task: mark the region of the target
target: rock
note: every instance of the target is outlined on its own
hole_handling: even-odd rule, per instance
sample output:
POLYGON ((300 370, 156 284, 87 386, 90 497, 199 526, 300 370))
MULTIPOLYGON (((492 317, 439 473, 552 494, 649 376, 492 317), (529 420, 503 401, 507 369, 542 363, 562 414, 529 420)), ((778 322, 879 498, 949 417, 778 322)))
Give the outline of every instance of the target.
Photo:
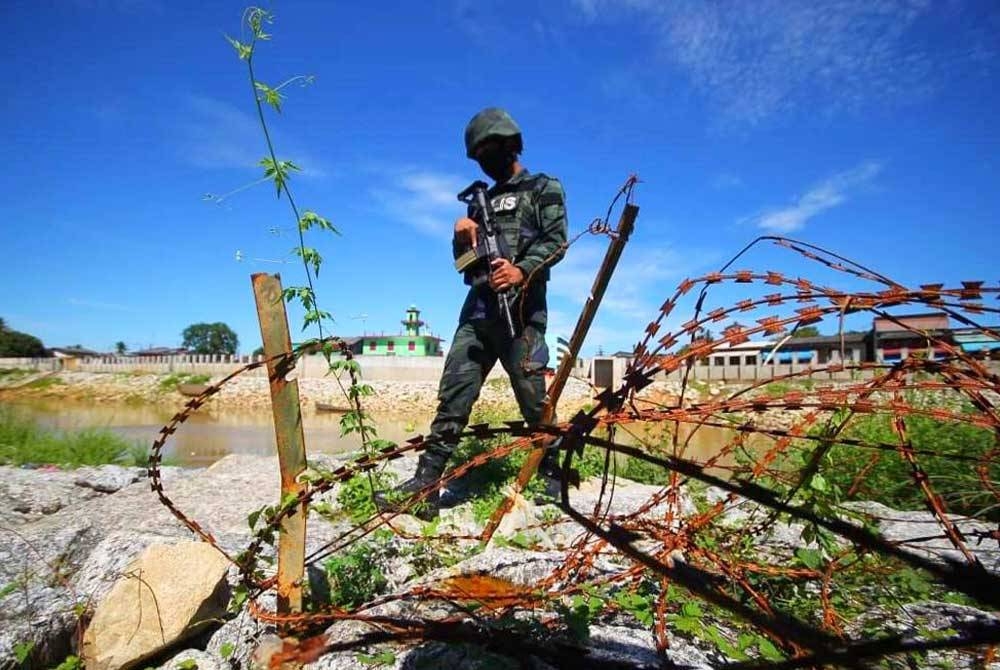
MULTIPOLYGON (((502 542, 503 538, 514 536, 523 529, 538 522, 538 508, 519 494, 514 498, 512 507, 504 517, 487 545, 489 549, 496 547, 498 542, 502 542)), ((551 548, 553 544, 544 532, 535 530, 530 533, 544 548, 551 548)))
POLYGON ((111 465, 96 467, 85 467, 75 470, 74 485, 87 488, 103 493, 114 493, 129 485, 145 478, 145 470, 141 468, 111 465))
POLYGON ((88 670, 114 670, 131 667, 156 654, 198 631, 211 619, 224 615, 229 596, 225 578, 230 564, 217 550, 205 543, 188 542, 174 545, 155 545, 148 548, 128 569, 98 606, 84 637, 82 655, 88 670))
POLYGON ((606 625, 591 625, 588 646, 590 653, 589 658, 607 663, 619 663, 627 667, 656 669, 664 667, 667 659, 675 665, 669 667, 678 667, 687 670, 710 670, 715 667, 701 651, 689 643, 677 637, 670 638, 670 645, 663 656, 657 651, 652 633, 648 630, 624 626, 606 625))
POLYGON ((99 493, 91 490, 83 491, 74 485, 74 472, 55 469, 27 469, 8 467, 0 467, 0 509, 13 511, 13 514, 4 514, 4 525, 19 526, 52 514, 76 502, 99 497, 99 493))
MULTIPOLYGON (((592 478, 582 482, 579 489, 570 488, 570 504, 576 509, 586 514, 591 514, 599 500, 602 502, 602 509, 607 506, 610 499, 610 514, 615 515, 625 515, 634 514, 654 497, 665 492, 665 487, 638 483, 618 476, 612 489, 610 479, 601 500, 601 479, 592 478)), ((678 509, 674 509, 675 515, 686 516, 696 511, 695 507, 687 493, 682 490, 678 492, 678 509)), ((669 508, 664 495, 663 499, 644 514, 661 519, 669 508)))
POLYGON ((82 564, 88 549, 99 541, 92 524, 80 521, 56 528, 43 538, 37 538, 23 532, 0 532, 0 586, 12 588, 0 598, 0 668, 15 668, 13 649, 16 644, 33 644, 32 664, 37 667, 47 667, 58 663, 70 653, 78 616, 75 607, 85 605, 85 595, 74 590, 70 577, 82 564))
MULTIPOLYGON (((962 553, 954 547, 944 534, 944 530, 929 511, 898 511, 872 501, 858 501, 844 504, 849 508, 868 515, 877 523, 881 536, 888 541, 899 544, 902 549, 939 563, 950 561, 963 563, 967 560, 962 553)), ((979 543, 974 540, 967 540, 966 547, 982 564, 989 573, 1000 577, 1000 549, 994 541, 979 543)), ((965 517, 951 515, 950 519, 967 538, 975 537, 976 532, 991 533, 996 527, 965 517)))
MULTIPOLYGON (((984 625, 995 625, 1000 623, 1000 617, 996 614, 957 604, 934 601, 924 601, 904 605, 898 610, 877 608, 859 617, 847 629, 848 634, 855 638, 864 638, 864 624, 874 623, 887 634, 896 635, 908 640, 938 640, 958 634, 965 630, 973 630, 984 625)), ((967 650, 946 649, 928 650, 920 661, 920 667, 937 668, 951 668, 955 670, 971 670, 981 668, 1000 669, 1000 661, 995 660, 987 665, 982 665, 976 657, 984 655, 986 648, 982 647, 978 655, 967 650)))
POLYGON ((206 647, 206 652, 229 663, 238 663, 240 667, 247 668, 253 652, 265 635, 274 635, 274 628, 261 623, 244 611, 237 617, 226 622, 211 637, 206 647))
POLYGON ((180 652, 174 656, 168 661, 162 665, 158 666, 158 670, 182 670, 186 668, 190 668, 198 670, 229 670, 229 664, 223 659, 219 655, 208 652, 195 649, 188 649, 180 652))

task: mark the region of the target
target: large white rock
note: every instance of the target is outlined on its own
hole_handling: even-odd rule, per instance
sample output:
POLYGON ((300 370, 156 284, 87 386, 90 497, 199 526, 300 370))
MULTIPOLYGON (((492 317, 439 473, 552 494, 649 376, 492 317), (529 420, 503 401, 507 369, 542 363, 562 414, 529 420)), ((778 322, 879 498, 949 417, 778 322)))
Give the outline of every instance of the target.
POLYGON ((227 571, 230 564, 217 550, 205 543, 185 542, 179 544, 150 546, 128 568, 97 607, 93 619, 84 636, 83 656, 87 670, 115 670, 131 667, 198 631, 213 619, 224 615, 228 599, 227 571))

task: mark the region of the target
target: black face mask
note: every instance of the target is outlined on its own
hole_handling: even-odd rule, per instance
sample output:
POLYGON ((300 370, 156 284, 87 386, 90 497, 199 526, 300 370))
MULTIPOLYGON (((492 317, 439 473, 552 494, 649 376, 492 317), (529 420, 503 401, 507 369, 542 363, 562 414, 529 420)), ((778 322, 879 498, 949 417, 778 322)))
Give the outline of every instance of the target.
POLYGON ((476 160, 485 174, 498 183, 506 180, 510 175, 510 168, 514 161, 514 155, 502 149, 498 149, 482 153, 476 160))

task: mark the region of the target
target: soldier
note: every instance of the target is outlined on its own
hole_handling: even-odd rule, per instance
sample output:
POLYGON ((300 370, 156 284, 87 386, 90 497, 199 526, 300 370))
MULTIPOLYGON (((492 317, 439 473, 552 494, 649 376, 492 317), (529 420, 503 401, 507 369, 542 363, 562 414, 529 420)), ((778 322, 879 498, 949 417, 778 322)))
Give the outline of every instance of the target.
MULTIPOLYGON (((459 322, 439 385, 437 414, 430 427, 429 446, 420 456, 415 476, 396 489, 406 497, 439 479, 478 398, 484 381, 498 359, 508 374, 523 418, 529 424, 540 421, 545 393, 544 371, 549 360, 545 336, 547 317, 546 290, 550 267, 564 256, 567 227, 563 190, 558 180, 541 173, 532 174, 518 162, 523 147, 521 131, 509 114, 500 108, 487 108, 475 115, 466 127, 464 138, 467 153, 496 184, 488 190, 496 222, 512 258, 494 260, 486 281, 476 282, 467 272, 465 282, 471 286, 460 312, 459 322), (512 339, 500 314, 496 292, 508 292, 516 337, 512 339)), ((477 223, 467 216, 456 220, 452 249, 456 258, 466 249, 477 247, 477 223)), ((558 492, 556 453, 549 451, 540 469, 550 493, 558 492)), ((430 519, 438 515, 439 494, 436 490, 417 511, 421 518, 430 519)), ((384 511, 399 509, 378 494, 375 500, 384 511)))

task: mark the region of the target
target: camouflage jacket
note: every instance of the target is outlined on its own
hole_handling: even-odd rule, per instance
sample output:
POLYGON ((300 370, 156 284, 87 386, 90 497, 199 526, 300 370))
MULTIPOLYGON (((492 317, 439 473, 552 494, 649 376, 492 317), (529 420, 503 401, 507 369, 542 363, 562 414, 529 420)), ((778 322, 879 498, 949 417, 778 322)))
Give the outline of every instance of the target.
MULTIPOLYGON (((532 174, 523 170, 507 182, 494 186, 489 192, 497 226, 504 238, 513 263, 522 271, 528 284, 509 293, 514 300, 515 314, 523 313, 525 322, 544 328, 547 318, 546 285, 550 275, 550 267, 563 258, 567 236, 567 222, 564 191, 559 181, 542 173, 532 174)), ((460 318, 461 323, 474 319, 497 319, 497 309, 495 294, 488 286, 472 286, 465 302, 460 318)), ((453 239, 456 255, 458 242, 453 239)), ((465 283, 472 283, 467 275, 465 283)))

